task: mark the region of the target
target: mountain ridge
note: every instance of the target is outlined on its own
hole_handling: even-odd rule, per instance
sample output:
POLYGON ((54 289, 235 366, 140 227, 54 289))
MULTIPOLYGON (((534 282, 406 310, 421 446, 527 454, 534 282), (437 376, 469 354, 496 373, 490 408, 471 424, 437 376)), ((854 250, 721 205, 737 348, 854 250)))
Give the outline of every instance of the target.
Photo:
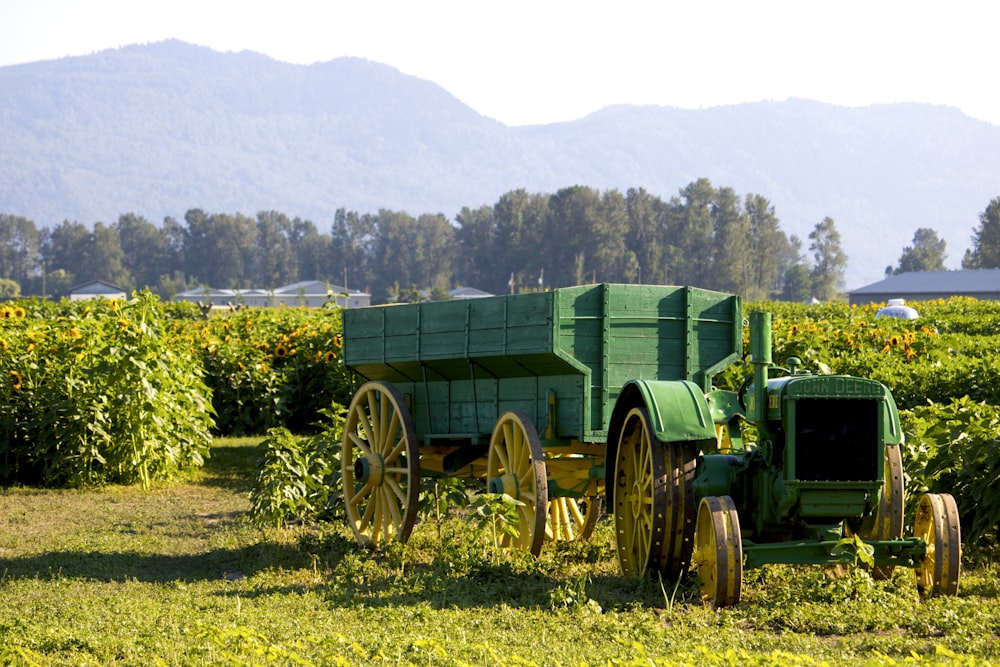
POLYGON ((804 238, 826 215, 834 219, 849 257, 848 288, 880 280, 919 227, 931 227, 948 243, 949 267, 956 267, 988 202, 1000 192, 1000 127, 968 117, 952 107, 908 103, 845 107, 794 98, 692 110, 650 105, 612 105, 570 122, 510 127, 477 113, 439 85, 362 58, 343 58, 307 65, 286 64, 251 51, 224 53, 174 40, 40 62, 0 67, 0 92, 8 102, 0 111, 0 212, 26 216, 44 227, 66 220, 109 223, 132 211, 155 222, 167 216, 180 217, 190 208, 251 214, 270 209, 309 219, 325 229, 339 207, 366 213, 380 208, 454 216, 462 208, 494 204, 501 194, 517 189, 549 193, 577 184, 604 190, 642 187, 666 200, 696 178, 707 177, 715 186, 764 195, 774 206, 785 232, 804 238))

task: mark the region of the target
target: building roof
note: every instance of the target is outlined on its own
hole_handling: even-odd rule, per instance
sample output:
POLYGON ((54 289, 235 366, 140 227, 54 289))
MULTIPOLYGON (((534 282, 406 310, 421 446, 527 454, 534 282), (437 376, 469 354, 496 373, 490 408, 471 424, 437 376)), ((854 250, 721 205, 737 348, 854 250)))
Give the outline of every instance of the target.
POLYGON ((973 270, 910 272, 895 275, 878 282, 850 291, 850 295, 880 294, 891 293, 903 297, 914 294, 941 293, 949 293, 959 295, 974 295, 978 293, 993 293, 1000 292, 1000 269, 981 269, 973 270))
POLYGON ((70 293, 105 294, 121 294, 125 292, 124 289, 111 283, 104 281, 98 280, 81 284, 70 288, 70 293))
POLYGON ((494 295, 472 287, 459 287, 449 291, 449 295, 454 299, 461 299, 482 298, 494 295))

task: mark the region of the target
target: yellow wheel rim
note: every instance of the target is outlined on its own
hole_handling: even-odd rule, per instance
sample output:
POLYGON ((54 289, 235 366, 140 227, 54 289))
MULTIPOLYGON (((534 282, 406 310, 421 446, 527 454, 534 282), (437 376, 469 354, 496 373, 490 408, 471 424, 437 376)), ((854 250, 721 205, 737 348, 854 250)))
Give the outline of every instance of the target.
POLYGON ((527 551, 536 556, 540 554, 545 535, 546 518, 548 510, 548 487, 540 440, 533 424, 524 414, 517 412, 506 412, 496 423, 490 442, 487 469, 487 477, 491 492, 504 492, 523 503, 518 509, 517 537, 504 536, 501 545, 527 551))
POLYGON ((381 381, 364 384, 356 393, 349 407, 342 444, 341 470, 347 520, 360 544, 380 545, 395 540, 405 541, 409 537, 416 519, 419 491, 418 455, 412 421, 401 395, 394 387, 381 381))
POLYGON ((924 596, 947 595, 956 595, 958 591, 961 555, 961 538, 959 517, 956 503, 950 494, 925 494, 918 503, 914 532, 915 537, 922 539, 926 544, 926 552, 915 569, 918 592, 924 596))

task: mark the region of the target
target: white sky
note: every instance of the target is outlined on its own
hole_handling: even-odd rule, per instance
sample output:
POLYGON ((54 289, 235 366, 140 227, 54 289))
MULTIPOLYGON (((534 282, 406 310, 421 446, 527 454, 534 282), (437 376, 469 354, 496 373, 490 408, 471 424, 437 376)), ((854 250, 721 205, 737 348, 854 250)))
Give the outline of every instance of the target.
POLYGON ((620 0, 596 2, 585 0, 93 0, 0 0, 0 66, 92 53, 103 49, 175 38, 221 51, 254 50, 285 62, 307 64, 347 56, 364 57, 438 84, 480 113, 512 126, 571 120, 613 104, 651 104, 689 108, 797 97, 850 106, 897 102, 923 102, 957 107, 972 117, 1000 125, 997 30, 1000 20, 1000 3, 988 0, 938 2, 886 0, 819 2, 815 0, 620 0))

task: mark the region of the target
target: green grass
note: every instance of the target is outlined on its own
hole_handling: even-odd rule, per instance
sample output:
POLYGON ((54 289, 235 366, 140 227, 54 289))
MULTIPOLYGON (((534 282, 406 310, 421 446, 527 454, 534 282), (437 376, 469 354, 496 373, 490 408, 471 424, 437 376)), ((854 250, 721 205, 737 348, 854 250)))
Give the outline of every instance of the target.
POLYGON ((965 570, 959 597, 920 601, 910 571, 899 569, 890 582, 873 582, 860 571, 836 579, 820 568, 767 567, 747 572, 743 605, 717 612, 701 605, 691 584, 619 577, 607 519, 588 543, 547 546, 540 559, 493 549, 459 518, 419 524, 410 542, 376 552, 359 548, 343 525, 259 529, 248 520, 248 495, 256 463, 255 439, 218 441, 207 466, 182 480, 152 488, 114 487, 80 491, 10 489, 0 493, 0 664, 80 665, 337 664, 496 665, 652 665, 986 664, 1000 662, 1000 568, 987 557, 965 570))

